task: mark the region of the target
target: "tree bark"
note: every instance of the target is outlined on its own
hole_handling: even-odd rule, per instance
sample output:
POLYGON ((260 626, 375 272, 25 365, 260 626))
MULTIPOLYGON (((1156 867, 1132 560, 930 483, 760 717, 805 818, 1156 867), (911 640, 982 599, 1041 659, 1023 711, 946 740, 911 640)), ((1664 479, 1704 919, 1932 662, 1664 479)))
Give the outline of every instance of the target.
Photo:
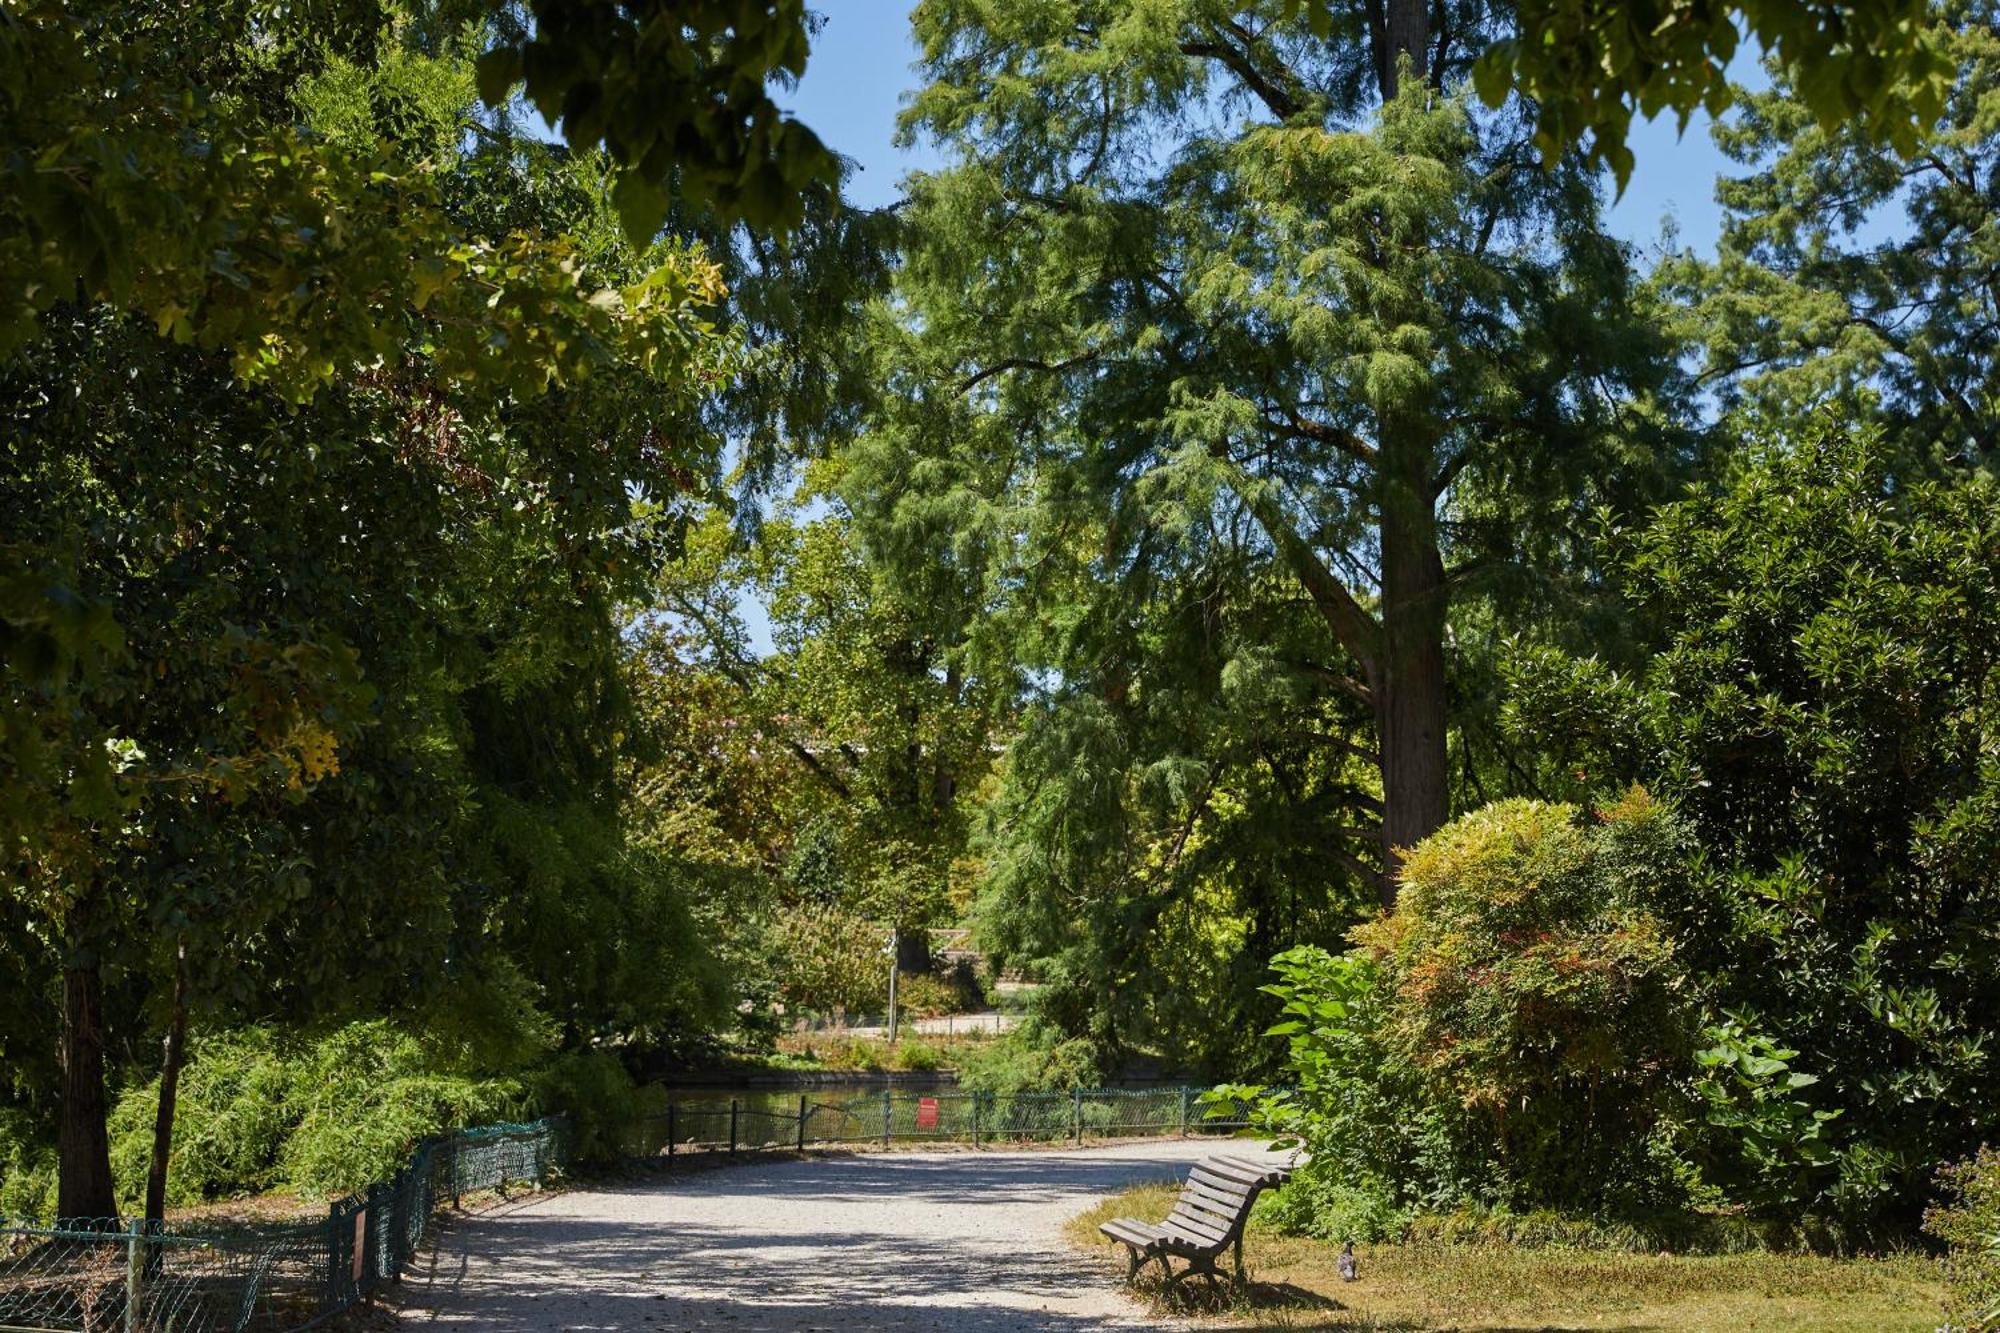
POLYGON ((109 1161, 99 962, 94 950, 73 944, 65 958, 59 1054, 62 1071, 62 1097, 58 1144, 59 1152, 58 1215, 65 1219, 116 1219, 117 1209, 114 1184, 109 1161))
POLYGON ((929 931, 921 927, 907 927, 899 930, 896 939, 897 969, 906 974, 922 974, 931 972, 933 964, 929 946, 929 931))
POLYGON ((1405 56, 1410 59, 1412 76, 1420 82, 1427 78, 1430 28, 1430 0, 1370 0, 1368 11, 1373 61, 1382 98, 1386 103, 1396 98, 1400 84, 1400 59, 1405 56))
POLYGON ((184 1061, 186 1035, 188 979, 185 940, 176 942, 175 972, 171 1013, 163 1046, 163 1059, 145 1201, 145 1219, 150 1230, 156 1230, 164 1218, 165 1198, 177 1103, 178 1081, 184 1061))
POLYGON ((1441 827, 1448 815, 1447 712, 1444 640, 1447 596, 1429 476, 1429 451, 1407 442, 1385 451, 1384 466, 1378 478, 1381 528, 1381 653, 1370 683, 1380 736, 1380 755, 1384 797, 1383 840, 1387 869, 1380 892, 1385 909, 1394 909, 1401 853, 1441 827))

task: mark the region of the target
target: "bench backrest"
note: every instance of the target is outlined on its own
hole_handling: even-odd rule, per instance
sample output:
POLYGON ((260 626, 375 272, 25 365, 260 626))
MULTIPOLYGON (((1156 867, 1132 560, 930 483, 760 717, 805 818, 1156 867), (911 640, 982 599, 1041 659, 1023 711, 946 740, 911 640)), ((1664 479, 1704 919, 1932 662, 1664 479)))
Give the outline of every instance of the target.
POLYGON ((1233 1242, 1241 1231, 1257 1194, 1263 1189, 1281 1184, 1290 1172, 1285 1168, 1231 1155, 1224 1155, 1200 1162, 1190 1174, 1164 1227, 1205 1248, 1219 1249, 1233 1242))

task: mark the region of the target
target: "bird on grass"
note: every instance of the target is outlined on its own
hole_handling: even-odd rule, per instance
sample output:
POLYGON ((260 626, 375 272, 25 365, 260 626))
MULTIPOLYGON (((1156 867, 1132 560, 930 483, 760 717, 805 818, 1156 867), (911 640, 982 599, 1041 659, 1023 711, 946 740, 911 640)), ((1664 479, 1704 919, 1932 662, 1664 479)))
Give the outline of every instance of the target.
POLYGON ((1337 1269, 1342 1280, 1348 1282, 1356 1280, 1358 1273, 1357 1261, 1353 1251, 1352 1241, 1344 1243, 1337 1260, 1337 1269))

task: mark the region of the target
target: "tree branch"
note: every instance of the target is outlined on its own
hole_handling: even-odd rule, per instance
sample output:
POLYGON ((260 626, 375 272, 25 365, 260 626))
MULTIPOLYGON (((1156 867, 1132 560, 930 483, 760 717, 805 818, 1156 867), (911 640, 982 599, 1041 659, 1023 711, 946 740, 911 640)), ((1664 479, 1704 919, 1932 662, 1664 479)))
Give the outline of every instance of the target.
POLYGON ((988 378, 1013 370, 1032 370, 1051 373, 1059 373, 1094 360, 1100 355, 1100 350, 1092 349, 1061 361, 1052 363, 1034 358, 1007 358, 969 376, 958 383, 954 391, 962 394, 969 391, 988 378))
POLYGON ((1258 69, 1252 61, 1248 52, 1219 37, 1214 41, 1184 41, 1179 44, 1180 53, 1191 57, 1217 60, 1235 74, 1245 87, 1256 96, 1279 121, 1288 121, 1302 111, 1304 99, 1298 90, 1283 88, 1258 69))
POLYGON ((1234 490, 1273 542, 1342 646, 1359 661, 1370 679, 1376 676, 1380 660, 1378 624, 1292 526, 1270 483, 1254 476, 1228 458, 1217 455, 1216 460, 1234 490))

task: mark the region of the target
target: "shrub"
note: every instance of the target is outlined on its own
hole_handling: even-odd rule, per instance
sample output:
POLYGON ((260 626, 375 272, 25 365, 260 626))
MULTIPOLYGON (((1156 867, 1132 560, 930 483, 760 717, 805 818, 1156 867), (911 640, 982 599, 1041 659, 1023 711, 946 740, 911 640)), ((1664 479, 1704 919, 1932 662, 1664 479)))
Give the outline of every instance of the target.
POLYGON ((1947 1283, 1946 1333, 1986 1333, 2000 1328, 2000 1151, 1984 1146, 1972 1159, 1940 1170, 1939 1182, 1945 1201, 1931 1208, 1925 1219, 1925 1230, 1948 1246, 1943 1272, 1947 1283))
POLYGON ((1574 807, 1522 800, 1502 801, 1457 820, 1409 852, 1397 911, 1353 932, 1380 971, 1384 993, 1378 1037, 1387 1054, 1417 1072, 1427 1097, 1463 1115, 1455 1130, 1492 1155, 1500 1199, 1517 1207, 1601 1207, 1612 1191, 1634 1184, 1673 1072, 1685 1067, 1689 1046, 1688 1017, 1675 996, 1679 979, 1662 926, 1640 898, 1631 844, 1647 842, 1650 822, 1672 818, 1636 790, 1586 826, 1574 807))
POLYGON ((851 1012, 879 1013, 887 1007, 888 959, 884 952, 886 932, 855 914, 832 907, 815 911, 802 909, 782 916, 773 927, 771 940, 781 996, 788 1008, 826 1014, 839 1007, 851 1012))
POLYGON ((28 1117, 17 1112, 0 1110, 0 1216, 42 1218, 54 1216, 57 1191, 56 1157, 52 1148, 32 1135, 28 1117))
POLYGON ((1089 1039, 1049 1040, 1039 1025, 1030 1023, 989 1041, 965 1044, 960 1051, 959 1086, 968 1091, 1005 1095, 1022 1092, 1049 1092, 1096 1086, 1102 1082, 1101 1052, 1089 1039))
POLYGON ((899 1010, 914 1017, 935 1017, 974 1011, 982 1006, 983 997, 972 969, 962 962, 944 973, 912 973, 899 976, 897 996, 899 1010))
MULTIPOLYGON (((284 1142, 300 1119, 293 1095, 299 1077, 275 1033, 265 1027, 193 1036, 177 1094, 168 1201, 173 1206, 264 1191, 277 1183, 284 1142)), ((114 1175, 126 1197, 141 1198, 152 1150, 158 1087, 156 1080, 119 1096, 109 1122, 114 1175)))
POLYGON ((1521 653, 1510 669, 1509 725, 1542 757, 1538 786, 1643 779, 1673 797, 1710 865, 1714 889, 1663 911, 1684 966, 1714 983, 1722 1007, 1759 1013, 1773 1040, 1822 1078, 1814 1099, 1843 1113, 1825 1132, 1838 1160, 1811 1208, 1834 1216, 1851 1238, 1892 1237, 1914 1227, 1936 1167, 2000 1136, 1992 1016, 2000 1011, 2000 954, 1989 927, 2000 911, 2000 710, 1994 707, 1993 645, 2000 640, 2000 489, 1978 470, 1930 473, 1900 464, 1878 439, 1828 416, 1753 443, 1726 475, 1605 544, 1607 574, 1637 614, 1629 669, 1549 651, 1521 653))
POLYGON ((1294 1228, 1338 1239, 1376 1239, 1401 1228, 1415 1211, 1466 1205, 1604 1214, 1633 1213, 1685 1198, 1691 1183, 1659 1132, 1674 1101, 1675 1077, 1689 1074, 1692 1019, 1670 945, 1647 903, 1675 884, 1673 815, 1635 790, 1588 822, 1572 807, 1506 800, 1463 817, 1408 853, 1397 911, 1353 931, 1357 949, 1340 957, 1317 948, 1294 949, 1273 960, 1285 1020, 1271 1030, 1288 1041, 1284 1094, 1227 1088, 1223 1095, 1254 1095, 1265 1127, 1305 1141, 1313 1160, 1274 1209, 1294 1228))
POLYGON ((567 1053, 557 1058, 530 1080, 536 1106, 541 1113, 566 1115, 570 1122, 570 1154, 577 1163, 613 1163, 623 1155, 627 1130, 642 1116, 664 1114, 668 1094, 662 1087, 636 1085, 622 1062, 613 1053, 593 1048, 567 1053))
MULTIPOLYGON (((438 1057, 413 1035, 386 1019, 354 1023, 315 1038, 292 1038, 263 1027, 199 1036, 192 1042, 177 1101, 173 1158, 170 1164, 168 1203, 172 1207, 286 1186, 314 1198, 341 1196, 394 1173, 420 1139, 458 1126, 521 1118, 532 1106, 526 1088, 515 1079, 478 1077, 442 1071, 438 1057)), ((111 1116, 112 1162, 122 1198, 139 1199, 150 1158, 158 1087, 156 1080, 122 1093, 111 1116)))
POLYGON ((1826 1130, 1841 1112, 1816 1108, 1797 1094, 1819 1082, 1815 1076, 1790 1068, 1797 1051, 1781 1047, 1767 1035, 1746 1029, 1744 1018, 1732 1015, 1702 1030, 1706 1045, 1694 1056, 1703 1071, 1694 1084, 1709 1126, 1718 1132, 1703 1155, 1710 1178, 1728 1187, 1732 1198, 1755 1207, 1766 1216, 1792 1221, 1803 1217, 1824 1193, 1838 1160, 1826 1130))

